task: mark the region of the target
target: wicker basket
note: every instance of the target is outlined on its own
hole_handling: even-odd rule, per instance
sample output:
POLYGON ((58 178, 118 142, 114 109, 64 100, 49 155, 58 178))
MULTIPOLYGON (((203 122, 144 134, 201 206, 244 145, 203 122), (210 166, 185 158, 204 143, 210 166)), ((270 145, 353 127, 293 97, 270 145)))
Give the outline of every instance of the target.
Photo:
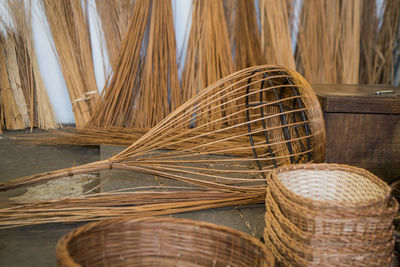
POLYGON ((270 251, 257 239, 238 231, 225 227, 203 222, 165 217, 151 217, 139 219, 124 218, 101 221, 88 224, 72 231, 60 239, 56 248, 58 266, 197 266, 274 266, 274 258, 270 251))
POLYGON ((364 170, 344 165, 330 164, 308 164, 304 165, 289 166, 280 168, 267 177, 269 187, 266 196, 266 217, 265 240, 277 259, 286 265, 303 266, 321 265, 332 266, 363 266, 367 265, 384 266, 390 264, 393 254, 393 231, 392 222, 398 208, 398 204, 390 195, 390 189, 388 185, 372 174, 364 170))

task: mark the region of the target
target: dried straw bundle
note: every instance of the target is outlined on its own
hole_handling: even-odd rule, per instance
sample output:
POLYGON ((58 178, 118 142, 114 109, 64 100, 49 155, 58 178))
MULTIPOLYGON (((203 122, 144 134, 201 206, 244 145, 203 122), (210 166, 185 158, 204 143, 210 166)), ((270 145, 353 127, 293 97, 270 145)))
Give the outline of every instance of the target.
POLYGON ((245 193, 240 193, 212 191, 206 190, 191 190, 174 190, 165 192, 147 191, 125 192, 106 192, 62 199, 43 201, 19 202, 11 202, 1 203, 6 206, 0 209, 0 229, 47 223, 64 222, 72 222, 89 221, 130 216, 138 218, 148 216, 162 215, 229 206, 263 203, 265 196, 264 192, 258 193, 251 192, 245 193))
POLYGON ((0 119, 3 125, 0 125, 2 131, 4 126, 6 129, 13 130, 25 129, 25 125, 19 112, 18 106, 13 96, 10 86, 6 65, 5 54, 5 42, 4 38, 0 35, 0 106, 1 112, 0 119))
POLYGON ((103 144, 109 145, 128 146, 130 145, 148 131, 148 129, 140 128, 84 128, 80 129, 72 128, 64 128, 63 131, 59 131, 46 134, 44 137, 42 132, 39 135, 31 134, 27 136, 18 137, 17 140, 31 144, 40 145, 64 145, 87 146, 97 146, 103 144))
POLYGON ((182 104, 182 94, 179 81, 176 53, 176 47, 172 8, 171 1, 161 0, 152 0, 151 13, 148 29, 149 33, 147 41, 146 53, 139 88, 138 98, 134 109, 132 122, 126 125, 129 127, 144 128, 150 128, 160 121, 182 104))
MULTIPOLYGON (((31 130, 35 126, 44 129, 54 129, 59 127, 55 115, 48 97, 40 74, 35 51, 33 44, 31 21, 32 12, 30 3, 22 0, 6 0, 6 8, 10 17, 10 23, 2 22, 5 28, 8 36, 13 43, 15 50, 21 83, 21 87, 25 97, 25 102, 29 111, 29 118, 31 130)), ((10 60, 13 60, 13 52, 9 52, 10 60)), ((13 78, 18 74, 10 67, 9 69, 13 70, 13 78)), ((18 105, 24 105, 24 103, 18 103, 18 105)), ((12 45, 9 45, 11 50, 12 45)), ((26 123, 28 121, 24 119, 26 123)))
POLYGON ((361 21, 362 0, 352 0, 350 1, 342 1, 340 8, 340 19, 341 25, 339 41, 339 60, 337 70, 339 78, 338 82, 346 84, 359 84, 360 43, 361 21))
POLYGON ((83 6, 80 0, 53 1, 54 0, 40 0, 39 3, 45 14, 49 25, 57 56, 68 89, 77 128, 83 127, 91 117, 93 110, 98 99, 98 94, 94 71, 92 56, 89 28, 87 9, 87 3, 85 0, 83 6))
POLYGON ((103 91, 102 96, 102 101, 98 104, 86 126, 89 127, 122 127, 126 125, 133 125, 133 120, 132 113, 139 90, 139 83, 141 75, 141 70, 143 69, 142 46, 150 15, 151 1, 141 0, 137 0, 133 8, 129 29, 123 42, 119 59, 113 70, 113 74, 107 86, 103 91))
POLYGON ((368 78, 367 83, 394 84, 395 75, 394 71, 394 53, 397 51, 395 50, 396 38, 399 30, 400 10, 400 0, 385 0, 383 4, 384 11, 382 20, 382 25, 379 31, 378 38, 377 36, 375 51, 373 59, 373 71, 368 78))
POLYGON ((288 2, 280 0, 259 0, 261 28, 261 45, 266 58, 266 62, 269 64, 277 64, 289 67, 290 68, 295 69, 295 63, 294 54, 292 50, 291 29, 290 31, 289 11, 288 2))
POLYGON ((113 70, 116 63, 117 65, 118 58, 120 54, 122 42, 126 33, 128 30, 130 19, 133 15, 132 13, 135 0, 110 0, 106 1, 102 0, 96 0, 96 9, 99 16, 101 22, 101 26, 104 37, 104 41, 106 45, 109 62, 110 62, 113 70))
POLYGON ((126 37, 120 58, 110 82, 104 93, 104 98, 97 108, 87 127, 123 127, 150 128, 181 104, 182 98, 178 74, 174 27, 171 1, 154 0, 150 1, 139 0, 135 2, 130 29, 126 37))
POLYGON ((202 1, 193 1, 192 21, 185 60, 185 63, 182 75, 182 84, 184 100, 186 101, 208 86, 225 76, 233 72, 233 62, 229 44, 228 29, 224 18, 224 14, 222 0, 202 0, 202 1))
POLYGON ((379 20, 378 18, 376 1, 372 0, 363 1, 361 18, 360 57, 359 79, 360 83, 372 83, 372 77, 374 77, 374 63, 373 65, 375 51, 379 25, 379 20))
POLYGON ((26 177, 0 184, 0 191, 42 182, 64 176, 113 168, 136 171, 222 190, 245 191, 264 191, 265 173, 278 166, 294 163, 323 161, 325 151, 325 132, 320 105, 309 84, 297 72, 278 66, 269 65, 248 68, 225 77, 202 91, 173 112, 125 150, 110 159, 76 167, 26 177), (220 107, 226 103, 220 99, 230 99, 238 105, 220 107), (209 116, 215 113, 220 113, 215 120, 209 120, 209 116), (178 147, 175 149, 164 149, 178 147))
POLYGON ((261 45, 260 33, 257 21, 257 17, 256 12, 255 5, 254 1, 242 0, 236 0, 235 27, 234 45, 235 55, 234 53, 235 61, 235 66, 237 70, 266 63, 265 57, 261 45))
POLYGON ((339 48, 338 38, 340 35, 340 27, 341 23, 339 19, 340 7, 338 0, 310 0, 304 2, 303 8, 300 20, 299 31, 297 45, 297 64, 298 70, 301 70, 305 78, 312 83, 337 83, 338 79, 338 75, 337 71, 339 48))
POLYGON ((30 127, 30 121, 29 114, 25 100, 24 94, 21 87, 21 83, 16 53, 13 40, 9 35, 5 39, 5 49, 6 65, 11 89, 16 103, 17 103, 20 114, 24 123, 24 129, 30 127))

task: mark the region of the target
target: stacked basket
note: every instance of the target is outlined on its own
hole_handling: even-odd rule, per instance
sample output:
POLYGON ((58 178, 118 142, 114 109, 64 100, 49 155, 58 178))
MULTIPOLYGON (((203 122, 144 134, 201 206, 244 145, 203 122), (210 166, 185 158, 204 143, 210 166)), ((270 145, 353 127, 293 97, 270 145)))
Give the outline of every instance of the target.
POLYGON ((328 164, 307 164, 281 167, 267 177, 269 185, 266 196, 266 226, 264 235, 266 243, 272 250, 277 260, 286 266, 389 266, 393 256, 393 235, 392 222, 398 207, 397 202, 390 196, 390 187, 377 177, 365 170, 344 165, 328 164))

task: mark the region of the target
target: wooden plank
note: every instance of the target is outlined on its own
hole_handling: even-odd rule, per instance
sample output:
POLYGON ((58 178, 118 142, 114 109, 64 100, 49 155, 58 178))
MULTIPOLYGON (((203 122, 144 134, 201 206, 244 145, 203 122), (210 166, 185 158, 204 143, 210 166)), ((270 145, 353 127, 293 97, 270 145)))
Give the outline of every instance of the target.
POLYGON ((368 114, 330 113, 325 113, 325 121, 327 133, 327 156, 326 161, 330 163, 342 163, 360 167, 367 169, 388 182, 400 176, 400 115, 368 114))
POLYGON ((321 103, 323 110, 327 112, 354 113, 385 114, 400 114, 400 88, 380 85, 344 85, 336 84, 332 85, 322 84, 315 84, 313 87, 321 103), (393 93, 377 95, 378 90, 380 92, 389 92, 393 91, 393 93))

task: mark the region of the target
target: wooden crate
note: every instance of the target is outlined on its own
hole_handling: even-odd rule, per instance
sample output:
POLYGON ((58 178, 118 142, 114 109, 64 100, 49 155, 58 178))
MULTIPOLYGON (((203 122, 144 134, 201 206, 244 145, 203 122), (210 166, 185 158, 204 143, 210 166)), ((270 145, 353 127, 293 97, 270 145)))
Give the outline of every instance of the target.
POLYGON ((321 103, 324 112, 324 116, 327 134, 327 150, 326 161, 329 163, 343 163, 364 168, 369 170, 386 181, 389 182, 400 176, 400 88, 375 85, 312 85, 321 103), (394 91, 390 93, 377 94, 378 91, 394 91))

